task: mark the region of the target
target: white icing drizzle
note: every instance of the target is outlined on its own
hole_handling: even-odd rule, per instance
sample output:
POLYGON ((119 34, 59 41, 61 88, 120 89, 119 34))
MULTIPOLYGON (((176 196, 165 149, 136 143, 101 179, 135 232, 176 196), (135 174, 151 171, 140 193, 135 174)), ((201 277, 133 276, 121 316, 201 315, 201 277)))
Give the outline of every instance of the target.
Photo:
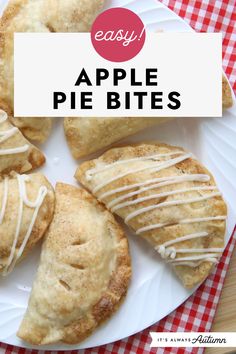
POLYGON ((147 207, 141 208, 135 211, 130 213, 125 219, 125 221, 126 223, 132 219, 146 212, 151 211, 155 209, 170 206, 174 206, 186 204, 189 204, 206 200, 219 196, 221 196, 221 194, 220 192, 216 192, 206 196, 194 198, 183 200, 177 200, 169 201, 157 204, 152 205, 147 207))
POLYGON ((189 248, 187 249, 177 249, 176 248, 175 253, 199 253, 214 252, 219 253, 223 251, 223 248, 205 248, 201 249, 193 248, 189 249, 189 248))
POLYGON ((111 211, 113 212, 125 207, 130 206, 146 201, 159 198, 165 197, 181 193, 185 193, 193 191, 206 191, 217 190, 217 187, 215 186, 202 187, 198 186, 200 187, 193 187, 189 188, 181 189, 176 190, 162 193, 149 195, 150 196, 141 197, 135 200, 122 203, 119 204, 112 208, 111 211))
MULTIPOLYGON (((166 183, 181 183, 186 181, 207 182, 210 180, 210 176, 203 174, 187 174, 183 175, 180 175, 164 177, 160 177, 152 179, 138 183, 127 185, 119 188, 113 189, 104 193, 99 196, 99 200, 101 201, 110 196, 120 192, 127 191, 132 189, 141 187, 145 186, 158 182, 156 185, 150 185, 150 189, 163 186, 168 184, 166 183), (160 182, 163 182, 163 184, 159 183, 160 182)), ((118 202, 124 199, 130 198, 129 197, 146 190, 149 190, 149 187, 140 189, 138 191, 132 192, 126 195, 122 195, 120 198, 122 199, 115 198, 118 199, 118 202)))
POLYGON ((92 191, 95 195, 99 190, 113 182, 122 178, 130 174, 135 173, 141 172, 149 169, 153 169, 154 172, 157 172, 161 170, 175 165, 191 157, 193 155, 191 154, 185 154, 185 155, 172 159, 159 163, 151 164, 151 165, 140 168, 135 169, 131 169, 124 173, 118 175, 102 183, 95 187, 92 191))
POLYGON ((3 192, 2 205, 0 215, 0 225, 2 224, 5 214, 6 207, 7 203, 8 191, 8 178, 6 177, 3 182, 3 192))
POLYGON ((194 218, 187 219, 183 219, 180 223, 182 224, 186 224, 198 222, 204 222, 216 220, 216 221, 218 220, 220 221, 225 220, 228 218, 225 216, 214 216, 210 217, 194 218))
POLYGON ((29 145, 27 144, 25 145, 24 146, 10 149, 0 149, 0 156, 5 155, 17 154, 20 153, 25 152, 29 149, 29 145))
POLYGON ((0 110, 0 123, 2 123, 6 121, 8 117, 6 113, 7 112, 5 112, 2 110, 0 110))
POLYGON ((162 247, 167 247, 173 245, 173 244, 189 240, 196 238, 209 236, 207 232, 198 232, 200 233, 195 233, 179 237, 176 239, 170 240, 166 242, 160 246, 156 246, 157 251, 159 247, 164 246, 162 247))
POLYGON ((175 264, 181 261, 188 261, 201 260, 205 261, 210 258, 212 260, 210 261, 216 262, 218 261, 217 258, 219 255, 216 253, 208 253, 204 255, 199 255, 186 257, 182 257, 172 260, 168 260, 167 263, 171 263, 175 264))
MULTIPOLYGON (((194 191, 217 191, 217 186, 196 186, 169 191, 157 194, 153 194, 138 198, 134 200, 126 200, 147 191, 156 189, 162 187, 187 182, 210 182, 210 176, 205 174, 189 174, 187 175, 179 175, 154 178, 138 183, 127 185, 104 192, 98 196, 100 201, 117 193, 126 192, 126 193, 110 201, 107 206, 113 212, 126 207, 138 204, 142 202, 169 196, 194 191), (139 189, 130 191, 135 188, 139 189)), ((217 263, 219 254, 223 252, 223 248, 177 248, 172 245, 188 240, 210 236, 204 231, 179 237, 176 239, 168 241, 161 245, 155 248, 162 258, 167 259, 167 262, 175 266, 184 265, 191 267, 196 267, 206 261, 217 263), (185 257, 175 257, 182 253, 191 254, 185 257)), ((88 170, 85 175, 88 181, 92 180, 95 174, 103 172, 116 166, 122 164, 131 163, 137 161, 154 160, 158 162, 144 167, 130 169, 127 171, 105 181, 97 185, 92 191, 95 194, 106 186, 128 175, 151 169, 155 172, 162 170, 175 165, 191 157, 193 154, 186 154, 181 151, 176 151, 172 153, 147 156, 125 160, 120 160, 108 165, 88 170), (160 157, 172 156, 180 153, 181 156, 167 160, 159 161, 160 157)), ((151 205, 137 209, 126 216, 125 221, 127 223, 134 218, 144 213, 160 208, 194 203, 220 196, 222 194, 218 191, 213 193, 189 199, 181 199, 167 201, 157 204, 151 205)), ((185 224, 221 220, 225 220, 227 216, 210 216, 203 217, 184 219, 173 222, 154 224, 140 228, 135 232, 138 234, 172 225, 185 224)))
POLYGON ((42 185, 39 189, 37 197, 35 201, 30 201, 27 196, 26 191, 26 187, 25 183, 30 180, 29 176, 23 175, 17 175, 17 178, 19 190, 19 202, 17 222, 14 238, 11 250, 3 275, 6 275, 11 272, 15 265, 17 261, 21 256, 29 239, 38 214, 40 208, 42 204, 47 193, 47 187, 42 185), (34 208, 35 209, 32 216, 29 226, 25 235, 22 243, 16 255, 16 248, 20 233, 23 215, 23 210, 24 204, 30 208, 34 208))
POLYGON ((18 129, 15 127, 14 127, 10 129, 5 131, 0 131, 0 143, 1 143, 5 141, 11 137, 17 132, 18 132, 18 129))
POLYGON ((138 157, 130 159, 120 160, 104 166, 87 170, 86 173, 86 178, 87 180, 91 180, 93 175, 103 172, 114 167, 118 165, 130 163, 138 161, 143 161, 150 160, 157 161, 160 159, 158 158, 172 156, 178 154, 184 154, 184 152, 182 151, 174 151, 176 152, 165 153, 152 155, 148 155, 140 157, 138 157))
POLYGON ((139 234, 156 229, 165 227, 173 225, 184 224, 189 224, 194 223, 211 221, 215 221, 220 220, 218 221, 226 220, 226 216, 213 216, 211 217, 193 218, 189 219, 185 219, 179 220, 175 222, 164 223, 154 224, 147 226, 141 228, 136 231, 136 234, 139 234))
POLYGON ((214 258, 212 258, 208 257, 208 258, 198 261, 194 260, 196 261, 182 261, 174 263, 171 264, 175 266, 175 267, 178 266, 186 266, 194 268, 198 267, 202 262, 210 262, 214 264, 217 264, 218 263, 218 259, 214 258))
MULTIPOLYGON (((169 258, 171 259, 166 263, 172 263, 179 264, 180 261, 183 266, 182 261, 184 261, 184 265, 188 265, 188 261, 203 260, 205 261, 210 258, 212 259, 213 263, 217 262, 218 253, 222 253, 224 249, 222 248, 205 248, 201 249, 195 248, 188 248, 182 249, 184 248, 177 249, 174 247, 168 247, 176 244, 185 241, 197 238, 207 237, 209 234, 206 232, 198 232, 200 233, 195 233, 187 235, 168 241, 161 245, 156 247, 155 248, 164 260, 169 258), (177 253, 205 253, 207 254, 198 255, 176 258, 177 253)), ((195 266, 199 265, 197 262, 195 266)), ((189 266, 193 266, 192 264, 189 266)))
MULTIPOLYGON (((29 149, 29 145, 27 144, 26 144, 23 146, 14 148, 6 149, 0 149, 0 156, 14 154, 18 154, 24 152, 25 152, 29 149)), ((14 127, 4 131, 0 131, 0 144, 7 140, 14 135, 19 131, 18 128, 14 127)), ((6 121, 7 119, 7 115, 4 111, 0 110, 0 124, 6 121)))

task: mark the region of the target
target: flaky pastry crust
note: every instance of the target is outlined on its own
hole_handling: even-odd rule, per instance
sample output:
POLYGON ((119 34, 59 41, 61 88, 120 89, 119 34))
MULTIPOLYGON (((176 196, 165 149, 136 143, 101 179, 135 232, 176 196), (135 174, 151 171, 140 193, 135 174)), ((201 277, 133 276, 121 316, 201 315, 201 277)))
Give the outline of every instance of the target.
POLYGON ((118 307, 126 294, 131 274, 130 259, 127 240, 121 228, 117 223, 112 215, 86 191, 66 184, 58 183, 56 187, 56 201, 55 214, 44 243, 39 268, 33 287, 27 311, 18 332, 18 336, 29 343, 40 345, 61 341, 69 344, 78 343, 91 334, 100 323, 112 315, 118 307))
MULTIPOLYGON (((6 119, 6 121, 0 123, 0 135, 3 134, 8 131, 12 131, 13 128, 16 131, 8 138, 6 140, 0 141, 0 175, 6 175, 13 171, 20 173, 24 173, 35 169, 42 166, 45 162, 45 158, 43 154, 37 147, 32 144, 26 139, 18 128, 14 128, 9 119, 6 119), (14 153, 18 148, 24 147, 25 146, 29 146, 25 151, 14 153), (5 153, 3 152, 9 149, 11 149, 13 153, 5 153)), ((6 113, 0 110, 0 120, 6 113)))
MULTIPOLYGON (((217 249, 220 255, 224 245, 225 228, 227 211, 226 205, 217 188, 213 177, 205 167, 181 148, 160 143, 148 143, 146 144, 132 145, 111 149, 97 159, 83 163, 76 171, 76 178, 80 182, 110 209, 122 218, 126 219, 126 223, 135 231, 140 233, 136 236, 143 237, 162 254, 166 249, 162 247, 167 242, 175 240, 185 235, 201 234, 208 237, 197 237, 174 244, 175 251, 179 249, 217 249), (155 178, 164 178, 166 185, 149 188, 154 182, 145 185, 149 189, 142 191, 143 185, 137 186, 155 178), (175 158, 182 158, 180 162, 158 171, 151 167, 175 158), (195 180, 168 183, 172 177, 184 179, 186 175, 196 176, 195 180), (154 156, 160 154, 169 154, 174 152, 179 152, 172 156, 161 157, 156 159, 142 160, 144 156, 154 156), (135 184, 136 186, 125 191, 115 190, 135 184), (152 225, 157 225, 152 229, 141 232, 143 228, 152 225), (130 217, 136 210, 143 210, 140 214, 130 217), (187 202, 185 201, 197 198, 196 202, 187 202), (123 197, 130 192, 134 194, 129 197, 123 197), (116 163, 128 159, 128 163, 116 163), (192 222, 200 217, 201 222, 192 222), (141 208, 152 207, 146 211, 141 208), (202 220, 209 216, 211 220, 202 220), (128 201, 128 205, 121 205, 128 201), (139 168, 144 169, 137 173, 139 168), (176 200, 182 201, 176 204, 176 200), (112 168, 105 166, 111 166, 115 163, 112 168), (212 193, 213 197, 208 198, 212 193), (121 198, 119 203, 117 198, 121 198)), ((202 282, 209 274, 213 266, 213 262, 206 260, 193 267, 185 265, 179 265, 175 262, 181 257, 204 255, 206 253, 185 253, 177 254, 169 259, 175 271, 182 281, 185 287, 190 288, 202 282)))
MULTIPOLYGON (((26 194, 30 201, 36 200, 40 188, 43 186, 47 188, 47 193, 39 210, 27 243, 24 248, 22 255, 18 258, 18 254, 30 225, 35 208, 31 208, 24 204, 23 206, 20 230, 13 256, 12 263, 16 260, 16 264, 20 262, 32 249, 35 245, 44 235, 52 219, 54 210, 54 191, 51 185, 41 172, 28 175, 29 181, 26 182, 26 194)), ((0 274, 7 275, 6 268, 13 247, 17 226, 19 214, 19 187, 17 179, 17 174, 13 173, 7 178, 8 180, 6 209, 0 224, 0 274)), ((2 179, 0 183, 0 200, 3 201, 4 189, 4 179, 2 179)), ((12 268, 10 264, 9 269, 12 268)))
POLYGON ((132 135, 146 128, 159 124, 168 120, 168 118, 145 118, 137 117, 138 118, 129 117, 96 118, 90 118, 83 117, 79 118, 64 118, 64 128, 66 139, 72 154, 75 159, 81 158, 98 151, 124 138, 132 135))
MULTIPOLYGON (((88 32, 94 19, 104 3, 104 0, 72 0, 68 1, 62 0, 10 0, 8 5, 4 12, 0 22, 0 107, 6 111, 10 116, 14 116, 13 108, 14 104, 13 99, 14 83, 13 66, 14 68, 13 45, 14 32, 88 32)), ((27 138, 40 142, 44 142, 49 136, 52 126, 52 118, 15 118, 11 122, 19 128, 27 138)))

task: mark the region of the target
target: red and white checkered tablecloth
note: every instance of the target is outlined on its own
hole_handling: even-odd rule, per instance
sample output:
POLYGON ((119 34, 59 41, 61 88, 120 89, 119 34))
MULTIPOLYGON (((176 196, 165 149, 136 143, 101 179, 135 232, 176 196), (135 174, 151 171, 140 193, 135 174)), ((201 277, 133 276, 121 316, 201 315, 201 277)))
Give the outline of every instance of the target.
POLYGON ((160 0, 163 4, 167 6, 187 22, 198 32, 221 32, 223 35, 223 67, 235 92, 236 92, 236 0, 164 0, 160 0))
MULTIPOLYGON (((236 241, 236 233, 233 234, 220 262, 214 272, 186 302, 173 312, 158 323, 139 333, 123 340, 101 347, 78 351, 82 354, 121 354, 131 353, 135 354, 158 353, 184 354, 188 353, 195 354, 202 354, 204 349, 196 348, 166 348, 150 349, 150 344, 151 340, 149 332, 162 331, 197 331, 201 332, 210 330, 230 260, 236 241)), ((223 67, 236 94, 236 0, 201 0, 161 0, 162 3, 166 5, 189 23, 196 31, 207 32, 223 32, 223 67)), ((0 343, 0 352, 4 352, 8 354, 15 352, 20 354, 39 353, 34 350, 27 350, 0 343)), ((77 353, 77 351, 71 351, 67 354, 73 353, 77 353)))

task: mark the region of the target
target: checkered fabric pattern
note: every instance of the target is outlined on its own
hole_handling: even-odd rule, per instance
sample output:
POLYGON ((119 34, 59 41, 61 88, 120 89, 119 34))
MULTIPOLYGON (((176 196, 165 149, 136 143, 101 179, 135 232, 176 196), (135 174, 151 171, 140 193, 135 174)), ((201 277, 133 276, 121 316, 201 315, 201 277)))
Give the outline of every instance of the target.
MULTIPOLYGON (((202 354, 204 349, 196 348, 166 348, 150 349, 150 345, 151 339, 148 332, 163 331, 177 331, 181 332, 188 331, 210 331, 212 323, 230 260, 236 241, 236 231, 230 241, 226 249, 220 262, 213 273, 188 300, 172 313, 153 326, 137 334, 118 342, 96 348, 78 351, 81 354, 145 354, 150 353, 165 354, 169 353, 174 354, 202 354)), ((162 0, 162 3, 166 5, 189 23, 196 31, 207 32, 223 32, 223 66, 234 90, 236 93, 236 0, 225 0, 221 1, 205 0, 162 0)), ((21 354, 42 353, 34 350, 27 350, 0 343, 0 352, 5 352, 6 354, 17 353, 21 354)), ((69 351, 68 354, 79 353, 76 351, 69 351)), ((45 352, 50 354, 51 352, 45 352)))
POLYGON ((223 67, 235 92, 236 92, 236 0, 161 0, 162 3, 167 6, 191 25, 192 28, 198 32, 221 32, 223 36, 223 67))

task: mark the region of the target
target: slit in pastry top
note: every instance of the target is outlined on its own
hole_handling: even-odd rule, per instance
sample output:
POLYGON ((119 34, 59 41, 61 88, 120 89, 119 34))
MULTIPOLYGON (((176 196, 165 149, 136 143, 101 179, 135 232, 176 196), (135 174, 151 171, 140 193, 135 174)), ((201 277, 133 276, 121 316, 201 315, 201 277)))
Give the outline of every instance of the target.
MULTIPOLYGON (((105 179, 101 182, 93 184, 92 192, 96 195, 99 200, 105 203, 113 213, 131 206, 135 206, 135 210, 126 213, 125 223, 129 224, 130 221, 145 213, 162 208, 200 202, 221 196, 217 186, 204 186, 204 183, 210 182, 210 176, 206 174, 187 174, 154 178, 148 179, 138 183, 128 184, 118 188, 112 188, 112 183, 132 174, 137 174, 141 172, 149 170, 155 172, 167 169, 192 157, 192 154, 179 150, 173 152, 148 155, 127 159, 119 160, 109 164, 87 170, 85 174, 85 180, 89 183, 95 179, 99 175, 119 166, 123 166, 138 161, 151 161, 150 165, 139 167, 129 168, 123 172, 115 174, 114 177, 105 179), (168 201, 155 202, 155 200, 180 194, 187 194, 193 191, 199 192, 199 196, 191 198, 178 198, 168 201), (157 190, 158 188, 173 185, 180 185, 180 188, 162 193, 154 193, 143 197, 139 197, 140 194, 147 191, 157 190), (181 183, 185 182, 200 182, 202 185, 186 188, 181 188, 181 183), (138 207, 141 202, 154 200, 153 204, 142 207, 138 207), (127 192, 120 196, 110 199, 114 195, 123 192, 127 192), (104 192, 103 189, 111 184, 111 189, 104 192), (209 191, 201 196, 201 191, 209 191), (159 160, 164 157, 169 159, 165 160, 159 160), (135 196, 139 196, 135 199, 131 199, 135 196)), ((204 237, 209 237, 208 231, 203 231, 181 236, 155 247, 155 249, 163 259, 175 266, 179 266, 183 265, 191 267, 197 267, 203 262, 217 263, 220 255, 225 249, 221 247, 197 248, 180 248, 176 247, 179 242, 204 237), (181 252, 188 255, 181 257, 181 252), (180 253, 180 257, 176 256, 180 253)), ((175 225, 179 225, 199 223, 205 223, 211 221, 222 221, 226 220, 226 215, 206 216, 204 217, 180 219, 174 223, 158 223, 144 226, 136 230, 136 234, 142 234, 150 231, 175 225)))
MULTIPOLYGON (((30 201, 27 196, 26 189, 26 183, 30 180, 30 176, 17 174, 17 178, 19 194, 19 199, 18 212, 16 226, 12 245, 9 257, 8 256, 7 262, 3 271, 3 276, 8 275, 14 268, 16 263, 22 255, 29 239, 37 217, 40 208, 47 194, 48 190, 46 186, 42 186, 39 188, 37 197, 34 201, 30 201), (23 217, 23 211, 24 205, 30 208, 34 209, 34 211, 28 227, 27 231, 24 236, 22 243, 17 252, 16 253, 16 249, 20 234, 22 221, 23 217)), ((4 220, 5 213, 8 199, 9 185, 9 180, 7 176, 3 182, 3 194, 0 215, 0 224, 2 224, 4 220)))

